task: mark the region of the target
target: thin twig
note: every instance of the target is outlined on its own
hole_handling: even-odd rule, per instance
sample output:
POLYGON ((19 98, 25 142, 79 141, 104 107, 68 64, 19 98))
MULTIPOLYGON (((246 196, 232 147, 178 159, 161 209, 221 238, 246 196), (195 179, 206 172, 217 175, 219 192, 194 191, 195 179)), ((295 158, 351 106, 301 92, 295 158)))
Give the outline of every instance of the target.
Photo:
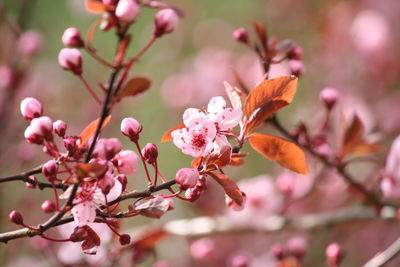
POLYGON ((382 266, 387 263, 397 255, 400 253, 400 238, 399 238, 393 242, 387 249, 381 252, 374 257, 365 264, 364 267, 378 267, 382 266))

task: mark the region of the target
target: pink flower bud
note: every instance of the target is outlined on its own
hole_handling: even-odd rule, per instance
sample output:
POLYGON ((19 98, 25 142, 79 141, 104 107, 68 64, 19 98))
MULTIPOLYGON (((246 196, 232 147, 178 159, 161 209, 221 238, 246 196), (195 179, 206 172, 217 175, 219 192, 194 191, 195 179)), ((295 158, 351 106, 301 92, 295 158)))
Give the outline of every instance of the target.
POLYGON ((122 191, 124 191, 126 188, 128 180, 127 179, 126 175, 122 174, 120 174, 117 176, 117 180, 121 183, 122 187, 122 191))
POLYGON ((290 73, 295 76, 299 77, 303 75, 305 71, 305 67, 302 61, 296 60, 291 60, 288 65, 290 73))
POLYGON ((249 38, 247 30, 244 28, 239 28, 233 32, 233 38, 236 40, 245 44, 249 44, 249 38))
POLYGON ((118 2, 118 0, 102 0, 104 6, 106 6, 106 8, 110 8, 109 9, 114 7, 118 2))
POLYGON ((338 90, 334 88, 332 88, 326 87, 328 88, 324 88, 320 93, 320 97, 321 101, 323 101, 328 110, 332 109, 340 97, 340 94, 338 90))
POLYGON ((176 29, 179 19, 178 15, 176 13, 173 9, 164 9, 159 11, 158 11, 156 15, 155 16, 155 23, 154 36, 157 37, 161 37, 163 34, 170 33, 176 29))
POLYGON ((156 162, 158 155, 158 151, 157 146, 153 143, 149 143, 145 145, 145 146, 142 150, 142 155, 147 163, 152 164, 153 164, 156 162))
POLYGON ((279 261, 283 259, 286 255, 287 253, 286 249, 283 245, 278 243, 273 246, 270 251, 273 256, 279 261))
POLYGON ((49 213, 53 212, 55 209, 55 205, 52 201, 48 200, 47 200, 42 203, 41 208, 44 212, 49 213))
POLYGON ((290 253, 296 257, 300 259, 303 257, 308 249, 308 245, 306 240, 302 237, 298 236, 299 237, 294 237, 288 240, 287 243, 287 247, 290 253))
POLYGON ((243 201, 242 201, 241 205, 239 205, 232 199, 227 195, 225 195, 225 197, 226 205, 230 208, 235 211, 242 211, 244 209, 246 202, 246 196, 244 192, 241 192, 243 197, 243 201))
POLYGON ((121 131, 125 136, 129 137, 132 142, 137 142, 139 138, 139 133, 142 131, 142 127, 138 121, 130 117, 128 118, 124 118, 121 123, 121 131))
MULTIPOLYGON (((28 188, 36 188, 38 187, 33 184, 28 182, 25 183, 28 188)), ((38 181, 36 177, 34 176, 29 176, 28 179, 31 180, 36 183, 38 181)))
POLYGON ((137 170, 137 163, 139 158, 135 152, 130 150, 124 150, 120 152, 114 157, 114 161, 116 161, 116 167, 119 173, 127 175, 128 174, 132 174, 136 172, 137 170))
POLYGON ((120 244, 124 246, 125 245, 129 245, 131 241, 131 239, 130 235, 126 234, 122 234, 121 236, 120 234, 119 240, 120 244))
POLYGON ((31 120, 30 127, 32 132, 37 135, 42 137, 50 142, 53 138, 53 132, 52 134, 53 128, 53 124, 52 119, 46 116, 42 116, 42 117, 35 118, 31 120))
POLYGON ((15 76, 13 69, 10 66, 6 65, 2 65, 1 67, 0 65, 0 88, 7 88, 11 86, 12 86, 13 82, 14 82, 15 76))
POLYGON ((52 181, 57 178, 58 167, 57 163, 53 160, 49 160, 49 161, 44 164, 43 163, 42 169, 42 173, 48 180, 52 181))
POLYGON ((32 127, 30 126, 28 126, 25 131, 24 134, 25 139, 30 143, 33 144, 42 145, 44 142, 44 140, 43 136, 39 135, 33 131, 32 127))
POLYGON ((339 266, 339 265, 342 260, 343 256, 343 252, 341 246, 337 243, 331 243, 326 249, 326 255, 328 266, 332 267, 336 267, 339 266))
POLYGON ((41 103, 36 99, 32 97, 27 97, 21 101, 20 107, 21 113, 24 117, 26 120, 30 121, 35 118, 42 116, 43 110, 41 103))
POLYGON ((54 131, 58 136, 63 138, 65 135, 67 129, 67 125, 64 121, 60 120, 58 120, 53 123, 53 129, 54 131))
POLYGON ((213 240, 209 238, 201 238, 197 240, 196 240, 191 244, 190 249, 190 253, 193 258, 199 260, 209 259, 214 255, 215 255, 216 250, 216 246, 213 240))
POLYGON ((18 211, 14 210, 9 214, 9 220, 15 224, 20 225, 24 224, 23 223, 23 219, 22 215, 18 211))
POLYGON ((186 190, 186 189, 194 187, 197 183, 199 179, 199 173, 196 169, 190 168, 181 168, 176 174, 175 181, 179 186, 181 190, 186 190))
POLYGON ((93 156, 97 158, 109 160, 111 159, 118 153, 122 150, 122 145, 119 140, 120 139, 114 138, 101 138, 96 144, 95 151, 94 149, 93 156))
POLYGON ((58 61, 61 67, 66 70, 71 71, 75 74, 77 75, 81 75, 82 73, 82 58, 81 53, 78 49, 74 48, 64 48, 60 50, 58 57, 58 61))
POLYGON ((43 38, 41 33, 35 30, 29 30, 31 31, 24 32, 20 37, 18 40, 17 45, 17 50, 22 54, 26 56, 31 57, 37 54, 40 50, 42 46, 43 42, 43 38))
POLYGON ((301 60, 303 58, 303 54, 304 54, 303 50, 300 46, 296 45, 287 53, 287 57, 288 59, 301 60))
POLYGON ((119 20, 126 23, 130 23, 134 22, 138 15, 140 10, 139 6, 135 0, 120 0, 117 5, 115 12, 115 13, 119 20))
POLYGON ((196 187, 192 187, 194 188, 190 188, 186 190, 185 194, 185 198, 192 202, 196 201, 200 196, 201 194, 201 190, 200 190, 196 187))
POLYGON ((78 141, 79 139, 75 137, 69 136, 67 136, 63 141, 64 146, 68 152, 72 153, 73 154, 78 148, 78 141))
POLYGON ((251 262, 251 261, 250 257, 244 254, 236 254, 232 256, 228 265, 228 267, 246 267, 250 266, 251 262))
POLYGON ((82 47, 84 46, 84 42, 81 37, 80 34, 79 30, 76 28, 70 27, 72 28, 67 28, 64 32, 62 37, 62 41, 65 46, 78 47, 82 47))
POLYGON ((107 195, 110 191, 113 186, 114 186, 115 182, 114 176, 109 172, 105 172, 107 173, 98 181, 98 186, 101 190, 104 195, 107 195))

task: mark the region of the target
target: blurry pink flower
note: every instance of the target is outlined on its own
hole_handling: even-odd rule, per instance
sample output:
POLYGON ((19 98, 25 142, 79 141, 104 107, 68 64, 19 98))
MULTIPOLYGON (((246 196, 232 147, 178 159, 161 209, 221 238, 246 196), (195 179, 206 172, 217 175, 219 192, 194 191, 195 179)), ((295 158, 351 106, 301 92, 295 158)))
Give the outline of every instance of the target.
POLYGON ((334 88, 326 87, 328 88, 324 88, 320 93, 320 98, 325 104, 328 109, 331 109, 340 98, 340 94, 338 90, 334 88))
POLYGON ((327 246, 325 251, 328 264, 328 265, 333 267, 335 266, 339 266, 340 263, 343 256, 343 250, 341 246, 338 243, 334 242, 336 243, 331 243, 331 244, 327 246))
POLYGON ((196 109, 190 108, 185 111, 183 115, 184 125, 185 123, 186 128, 179 129, 172 132, 171 134, 174 143, 177 147, 181 149, 183 153, 194 157, 205 156, 211 152, 213 148, 213 142, 217 132, 214 123, 207 118, 206 114, 196 109))
POLYGON ((0 66, 0 88, 6 88, 12 85, 12 84, 14 80, 14 73, 11 67, 7 65, 4 65, 0 66))
POLYGON ((358 13, 353 22, 350 28, 350 32, 354 45, 360 50, 367 53, 372 52, 377 52, 383 49, 387 44, 390 34, 390 30, 388 22, 382 14, 375 10, 369 9, 362 11, 358 13))
POLYGON ((289 253, 299 258, 302 258, 305 254, 307 251, 309 246, 307 240, 304 238, 300 236, 290 238, 287 242, 287 246, 289 253))
POLYGON ((288 170, 286 170, 277 177, 275 181, 277 189, 283 193, 283 194, 292 199, 297 199, 301 198, 307 194, 312 188, 314 181, 314 174, 310 172, 309 174, 305 175, 298 174, 288 170))
POLYGON ((248 44, 249 42, 249 38, 247 30, 244 28, 239 28, 235 30, 232 35, 234 39, 245 44, 248 44))
POLYGON ((118 138, 102 138, 98 140, 98 141, 93 152, 93 157, 109 160, 111 159, 118 153, 122 150, 122 145, 118 138))
POLYGON ((215 254, 216 246, 213 240, 209 238, 202 238, 195 240, 190 246, 190 255, 195 259, 200 260, 209 259, 215 254))
POLYGON ((41 33, 35 30, 32 30, 25 32, 21 35, 19 39, 18 38, 17 47, 18 51, 26 56, 30 57, 36 55, 40 50, 42 46, 43 42, 43 37, 41 33))
POLYGON ((123 150, 117 154, 114 158, 116 162, 116 167, 119 173, 127 175, 128 174, 132 174, 136 173, 137 169, 138 158, 137 154, 133 151, 129 150, 123 150))
POLYGON ((117 5, 115 12, 115 13, 119 20, 120 20, 126 23, 130 23, 134 22, 139 14, 140 8, 139 10, 139 6, 135 0, 120 0, 117 5))
POLYGON ((400 198, 400 135, 394 141, 391 146, 389 153, 386 160, 386 164, 384 170, 383 178, 381 182, 381 189, 385 197, 390 198, 400 198))

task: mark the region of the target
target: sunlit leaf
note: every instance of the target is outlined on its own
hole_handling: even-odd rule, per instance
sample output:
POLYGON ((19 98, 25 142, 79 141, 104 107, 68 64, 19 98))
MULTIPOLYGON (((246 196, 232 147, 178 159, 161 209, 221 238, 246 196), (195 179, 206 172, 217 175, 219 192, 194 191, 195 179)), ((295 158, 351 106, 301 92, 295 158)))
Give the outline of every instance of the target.
MULTIPOLYGON (((81 146, 85 145, 93 136, 95 133, 97 128, 100 121, 100 118, 98 118, 90 123, 81 133, 80 135, 81 141, 81 146)), ((105 129, 104 128, 109 122, 111 118, 111 115, 110 115, 106 117, 106 118, 103 122, 101 129, 105 129)))
POLYGON ((86 8, 88 12, 97 14, 102 13, 104 13, 106 10, 105 6, 101 3, 103 2, 99 0, 86 0, 86 8))
POLYGON ((162 143, 170 141, 174 140, 173 139, 171 136, 171 133, 175 130, 181 129, 187 127, 183 124, 181 124, 179 125, 174 127, 169 130, 163 134, 161 141, 162 143))
POLYGON ((278 110, 292 102, 292 101, 297 89, 297 78, 293 76, 285 76, 264 81, 259 84, 249 93, 244 106, 244 113, 247 119, 246 133, 248 133, 259 125, 278 110))
POLYGON ((134 96, 143 92, 150 88, 151 84, 150 80, 144 77, 134 77, 127 82, 119 92, 117 95, 118 98, 121 98, 129 96, 134 96))
POLYGON ((234 201, 240 206, 242 205, 243 201, 243 194, 237 185, 233 180, 229 179, 229 177, 221 173, 219 173, 209 172, 208 174, 218 183, 222 186, 226 194, 234 201))
POLYGON ((230 146, 223 146, 218 154, 212 154, 208 160, 207 163, 207 165, 215 166, 217 168, 222 168, 230 164, 231 161, 232 149, 230 146))
POLYGON ((277 162, 284 167, 301 174, 307 174, 308 172, 306 158, 304 153, 302 149, 294 143, 282 138, 258 133, 254 133, 248 137, 250 144, 254 150, 261 154, 268 159, 277 162))

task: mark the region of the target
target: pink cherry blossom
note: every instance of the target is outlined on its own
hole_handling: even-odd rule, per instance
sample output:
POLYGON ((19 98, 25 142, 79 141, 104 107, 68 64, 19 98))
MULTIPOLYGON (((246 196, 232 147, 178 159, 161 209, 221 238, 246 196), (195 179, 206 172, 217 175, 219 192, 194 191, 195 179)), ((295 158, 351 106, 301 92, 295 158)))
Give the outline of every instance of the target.
POLYGON ((114 158, 115 163, 116 161, 116 166, 120 174, 132 174, 136 172, 137 170, 137 163, 139 158, 135 152, 130 150, 123 150, 117 154, 114 158))
POLYGON ((205 116, 207 115, 196 109, 187 109, 183 115, 183 118, 186 128, 179 129, 172 132, 171 135, 173 139, 174 144, 181 149, 183 153, 194 157, 205 156, 211 152, 213 148, 213 142, 217 132, 214 123, 205 116))
POLYGON ((210 101, 207 108, 208 117, 214 122, 217 127, 217 131, 229 131, 239 124, 243 114, 241 109, 237 108, 226 108, 226 101, 220 96, 217 97, 213 97, 210 101))

